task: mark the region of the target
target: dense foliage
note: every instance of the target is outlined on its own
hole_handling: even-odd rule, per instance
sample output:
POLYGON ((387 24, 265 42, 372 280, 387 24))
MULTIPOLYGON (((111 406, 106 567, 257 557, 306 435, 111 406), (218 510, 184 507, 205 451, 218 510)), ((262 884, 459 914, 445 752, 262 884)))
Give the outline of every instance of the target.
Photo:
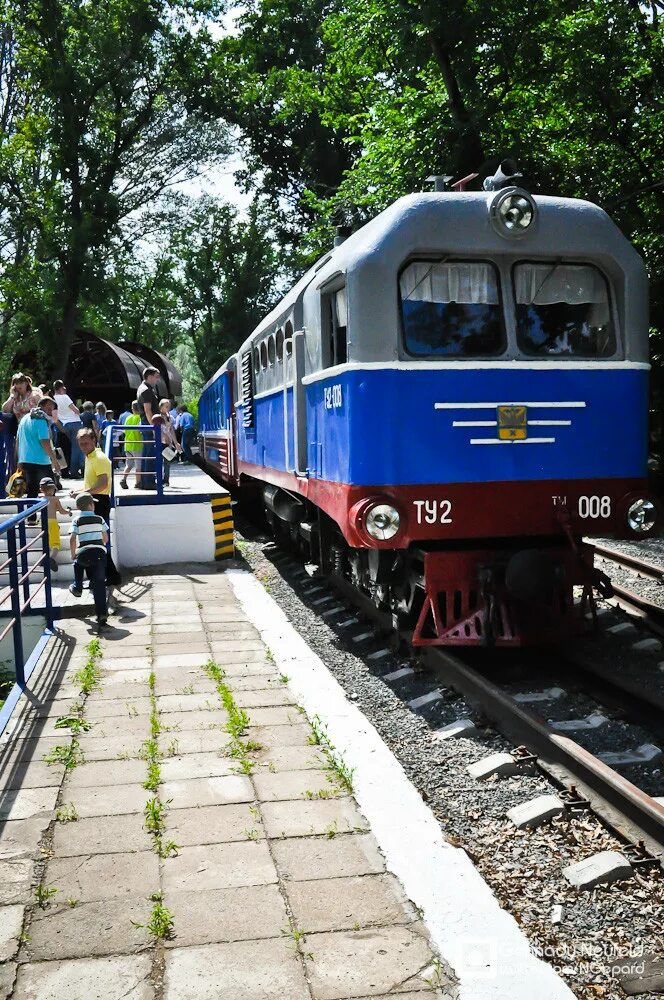
POLYGON ((73 326, 79 322, 112 337, 128 336, 164 347, 185 343, 205 376, 243 338, 283 284, 330 243, 335 224, 358 225, 405 192, 422 189, 431 173, 464 176, 495 156, 514 154, 535 191, 590 198, 605 207, 645 257, 651 274, 654 350, 658 356, 664 323, 664 55, 664 0, 532 0, 527 6, 508 0, 247 0, 221 5, 221 0, 104 0, 98 5, 76 0, 1 0, 4 33, 0 45, 0 247, 3 349, 6 353, 18 338, 31 338, 61 367, 73 326), (239 180, 257 199, 246 216, 218 202, 167 192, 238 145, 244 158, 239 180))

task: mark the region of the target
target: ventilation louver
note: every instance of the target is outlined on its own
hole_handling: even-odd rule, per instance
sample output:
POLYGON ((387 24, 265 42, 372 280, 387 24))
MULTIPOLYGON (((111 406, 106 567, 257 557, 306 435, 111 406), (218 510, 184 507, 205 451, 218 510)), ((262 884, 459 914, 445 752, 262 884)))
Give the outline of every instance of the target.
POLYGON ((254 425, 254 393, 253 378, 252 355, 251 351, 242 354, 241 367, 241 380, 243 411, 243 426, 251 429, 254 425))

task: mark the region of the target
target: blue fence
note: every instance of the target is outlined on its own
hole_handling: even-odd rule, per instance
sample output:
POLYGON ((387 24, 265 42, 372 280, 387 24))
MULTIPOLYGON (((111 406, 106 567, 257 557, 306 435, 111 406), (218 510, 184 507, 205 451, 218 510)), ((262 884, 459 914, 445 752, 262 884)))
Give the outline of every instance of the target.
POLYGON ((48 535, 48 501, 44 499, 0 500, 0 514, 17 507, 19 513, 11 513, 0 525, 0 539, 6 539, 6 550, 0 554, 0 572, 8 575, 9 583, 0 588, 0 642, 8 636, 12 636, 15 683, 0 712, 0 734, 4 731, 12 712, 22 693, 53 627, 53 613, 48 535), (23 624, 26 618, 37 615, 45 617, 46 630, 37 644, 27 655, 24 646, 23 624), (34 537, 28 539, 28 520, 36 522, 37 531, 34 537), (43 592, 43 607, 35 608, 32 602, 43 592))
POLYGON ((142 424, 128 426, 113 424, 104 429, 104 451, 112 464, 111 489, 111 506, 115 506, 115 475, 126 463, 126 455, 122 446, 125 431, 141 431, 143 438, 143 447, 141 452, 133 453, 139 465, 133 472, 138 478, 154 484, 146 488, 156 491, 158 497, 163 497, 163 461, 162 454, 163 448, 160 425, 142 424))

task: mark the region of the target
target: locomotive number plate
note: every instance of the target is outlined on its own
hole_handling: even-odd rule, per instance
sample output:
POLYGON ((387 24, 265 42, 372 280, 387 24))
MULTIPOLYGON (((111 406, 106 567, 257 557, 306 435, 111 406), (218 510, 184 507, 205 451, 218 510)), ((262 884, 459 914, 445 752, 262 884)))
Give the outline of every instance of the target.
POLYGON ((527 438, 527 406, 498 406, 497 410, 498 426, 498 438, 501 440, 523 440, 527 438))

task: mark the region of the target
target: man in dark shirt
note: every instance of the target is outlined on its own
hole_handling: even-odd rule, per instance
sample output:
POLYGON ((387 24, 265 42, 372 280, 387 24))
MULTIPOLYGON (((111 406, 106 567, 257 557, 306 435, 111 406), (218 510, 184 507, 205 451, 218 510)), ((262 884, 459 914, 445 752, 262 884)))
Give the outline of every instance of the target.
MULTIPOLYGON (((137 394, 142 424, 152 424, 154 417, 159 415, 159 396, 156 388, 160 378, 160 373, 155 367, 146 367, 143 371, 143 380, 138 389, 137 394)), ((143 430, 142 469, 141 481, 137 488, 152 490, 156 489, 155 472, 156 466, 155 459, 154 432, 147 430, 143 430)))

